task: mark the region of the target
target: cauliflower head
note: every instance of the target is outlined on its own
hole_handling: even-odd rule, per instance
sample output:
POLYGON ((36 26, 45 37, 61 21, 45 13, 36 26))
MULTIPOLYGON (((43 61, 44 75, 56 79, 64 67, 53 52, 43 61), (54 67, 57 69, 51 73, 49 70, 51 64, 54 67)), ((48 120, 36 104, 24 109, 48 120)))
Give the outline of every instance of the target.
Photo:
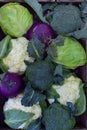
POLYGON ((33 62, 35 60, 31 57, 29 57, 27 50, 28 42, 29 42, 26 38, 22 37, 15 39, 11 39, 12 47, 12 49, 8 55, 4 58, 3 59, 3 63, 8 67, 8 71, 10 72, 17 73, 23 73, 26 69, 26 64, 23 62, 26 60, 30 62, 33 62))
MULTIPOLYGON (((21 94, 16 97, 14 98, 9 98, 8 101, 5 102, 3 109, 4 112, 8 110, 15 110, 13 109, 18 110, 20 110, 25 112, 29 112, 35 114, 33 116, 29 121, 30 123, 39 118, 40 116, 41 118, 41 111, 42 113, 41 108, 39 104, 35 104, 35 105, 28 107, 24 107, 26 106, 21 105, 21 100, 23 96, 23 94, 21 94)), ((24 122, 21 126, 20 124, 20 128, 19 126, 18 129, 24 128, 25 124, 24 122)))
MULTIPOLYGON (((57 98, 57 100, 60 104, 65 105, 67 106, 67 102, 70 102, 74 105, 76 102, 80 97, 80 86, 79 88, 81 80, 79 78, 72 76, 68 77, 70 78, 65 78, 64 83, 63 85, 54 85, 51 87, 55 90, 57 90, 55 91, 59 94, 59 98, 57 98)), ((53 103, 54 101, 54 99, 48 99, 49 103, 53 103)))

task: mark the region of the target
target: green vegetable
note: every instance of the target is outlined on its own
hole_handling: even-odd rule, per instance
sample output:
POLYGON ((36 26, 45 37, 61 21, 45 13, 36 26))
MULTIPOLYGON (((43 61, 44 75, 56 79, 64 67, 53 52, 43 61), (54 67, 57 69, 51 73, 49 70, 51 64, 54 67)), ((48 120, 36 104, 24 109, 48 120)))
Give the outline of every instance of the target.
POLYGON ((75 31, 67 35, 75 37, 77 39, 82 39, 86 40, 87 38, 87 0, 84 0, 81 4, 80 6, 81 16, 84 22, 81 28, 81 29, 75 31))
MULTIPOLYGON (((4 112, 5 118, 5 123, 10 127, 14 129, 18 129, 18 127, 20 127, 24 122, 26 126, 27 122, 28 121, 30 121, 28 120, 32 118, 34 114, 33 113, 25 112, 20 110, 12 109, 13 110, 8 110, 4 112)), ((31 122, 28 122, 28 126, 30 123, 31 122)))
POLYGON ((69 36, 72 36, 76 38, 77 39, 85 39, 86 41, 87 37, 87 20, 86 22, 82 29, 76 31, 69 34, 69 36))
POLYGON ((39 39, 38 39, 36 35, 35 34, 30 42, 29 41, 27 52, 28 50, 29 56, 36 58, 34 59, 42 59, 44 55, 44 47, 45 49, 44 43, 43 45, 39 39))
POLYGON ((37 61, 33 63, 32 63, 29 65, 28 66, 26 70, 26 76, 34 88, 42 90, 47 90, 53 83, 53 77, 54 69, 55 69, 53 64, 51 62, 43 61, 37 61))
POLYGON ((31 123, 27 129, 28 130, 41 130, 41 124, 40 119, 35 120, 33 123, 31 123))
POLYGON ((32 16, 28 10, 28 9, 18 3, 14 2, 16 3, 9 2, 11 3, 8 3, 4 5, 0 8, 0 24, 2 29, 5 34, 8 34, 14 37, 19 37, 26 33, 31 26, 32 26, 33 20, 32 16))
POLYGON ((11 50, 12 46, 11 45, 10 39, 11 41, 11 37, 9 35, 7 36, 2 40, 0 42, 0 59, 4 58, 11 50))
POLYGON ((64 107, 57 103, 53 103, 52 105, 48 107, 48 109, 44 112, 43 119, 43 120, 45 127, 46 130, 72 130, 72 129, 75 125, 75 119, 72 115, 67 107, 64 107))
POLYGON ((63 76, 63 68, 61 64, 58 64, 55 69, 54 74, 54 75, 58 75, 63 76))
POLYGON ((37 1, 39 0, 23 0, 30 6, 31 6, 38 16, 43 22, 47 22, 44 16, 43 15, 42 5, 37 1))
MULTIPOLYGON (((86 99, 85 94, 83 89, 83 85, 81 81, 79 80, 80 83, 79 88, 79 97, 76 101, 74 105, 72 102, 74 100, 74 93, 72 93, 73 95, 73 100, 71 100, 71 102, 69 102, 66 100, 68 108, 70 106, 72 111, 74 112, 72 113, 76 116, 82 115, 86 110, 86 99), (72 110, 73 108, 74 110, 72 110)), ((50 104, 55 101, 55 98, 57 102, 59 97, 60 99, 60 96, 58 92, 57 91, 57 87, 55 88, 51 87, 47 92, 48 102, 49 100, 50 104)), ((76 79, 72 79, 70 83, 66 85, 67 88, 67 85, 71 84, 71 86, 70 86, 72 90, 72 86, 73 82, 72 81, 76 79)), ((69 91, 67 94, 67 90, 65 93, 63 92, 62 91, 63 95, 66 94, 68 95, 65 95, 69 97, 68 93, 69 95, 70 93, 69 91)), ((64 95, 63 98, 61 94, 61 99, 64 100, 64 95)), ((76 82, 77 85, 78 81, 77 81, 73 81, 76 82)), ((66 84, 65 81, 64 83, 66 84)), ((76 85, 75 88, 77 87, 76 85)), ((59 85, 58 86, 59 88, 59 85)))
POLYGON ((50 55, 55 52, 55 56, 54 54, 53 55, 53 59, 52 60, 56 63, 62 64, 63 66, 69 69, 74 69, 78 67, 79 66, 85 65, 86 61, 86 54, 84 49, 80 43, 74 39, 69 37, 65 37, 64 44, 63 46, 59 46, 54 43, 53 43, 49 46, 53 48, 52 49, 54 49, 54 51, 48 50, 48 54, 50 55))
POLYGON ((57 34, 61 34, 64 35, 68 33, 72 32, 79 29, 80 28, 81 28, 82 23, 81 16, 79 8, 73 5, 57 5, 59 6, 55 7, 53 12, 51 13, 53 13, 51 22, 50 23, 53 28, 56 32, 57 34))
POLYGON ((3 60, 0 60, 0 68, 3 72, 7 72, 8 71, 8 67, 3 63, 3 60))
POLYGON ((74 115, 77 116, 82 115, 86 110, 86 98, 83 87, 83 84, 81 82, 80 87, 80 97, 77 101, 75 105, 75 110, 74 115))
POLYGON ((3 72, 7 72, 8 68, 3 62, 3 59, 6 55, 7 57, 7 54, 11 51, 12 47, 11 40, 10 42, 11 38, 8 34, 5 38, 0 41, 0 67, 3 72))
POLYGON ((75 107, 72 102, 67 102, 67 105, 71 112, 73 113, 75 111, 75 107))
POLYGON ((43 102, 41 101, 45 100, 46 97, 39 91, 37 90, 35 90, 32 88, 30 83, 29 82, 25 88, 24 93, 24 95, 21 101, 22 105, 27 106, 31 106, 39 102, 43 102))
POLYGON ((56 99, 60 97, 60 96, 57 92, 52 86, 47 92, 47 97, 50 99, 56 99))
POLYGON ((39 104, 42 110, 42 113, 46 110, 48 106, 47 107, 47 103, 44 99, 43 101, 40 101, 39 104))

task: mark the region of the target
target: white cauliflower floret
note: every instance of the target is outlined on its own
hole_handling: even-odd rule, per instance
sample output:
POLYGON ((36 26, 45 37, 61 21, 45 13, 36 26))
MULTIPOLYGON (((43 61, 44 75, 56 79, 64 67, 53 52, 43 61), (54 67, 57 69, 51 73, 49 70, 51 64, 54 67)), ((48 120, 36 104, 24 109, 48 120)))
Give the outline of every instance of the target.
MULTIPOLYGON (((21 110, 25 112, 35 113, 34 114, 34 116, 28 121, 31 122, 39 118, 40 116, 41 118, 41 108, 39 104, 34 105, 29 107, 24 107, 26 106, 21 105, 21 100, 23 96, 21 93, 20 95, 14 98, 9 98, 8 101, 5 102, 3 109, 4 112, 8 110, 16 109, 17 110, 21 110)), ((26 125, 25 124, 24 122, 19 128, 18 126, 18 129, 22 128, 26 125)))
POLYGON ((34 120, 40 117, 41 115, 41 109, 39 104, 34 105, 29 107, 24 107, 26 106, 21 105, 21 100, 23 96, 23 95, 20 94, 20 95, 14 98, 9 98, 7 102, 6 100, 3 110, 5 111, 15 109, 24 111, 34 113, 35 114, 32 118, 32 120, 34 120))
POLYGON ((26 60, 30 62, 33 62, 35 60, 33 58, 28 56, 27 48, 28 44, 29 41, 25 38, 23 37, 22 37, 15 39, 11 39, 12 46, 12 50, 10 52, 4 59, 3 57, 3 63, 8 67, 8 71, 10 72, 19 73, 23 73, 26 69, 26 63, 25 65, 24 60, 26 60))
MULTIPOLYGON (((64 84, 62 85, 54 85, 52 86, 56 91, 58 93, 60 97, 56 99, 59 100, 57 101, 64 105, 67 105, 67 102, 72 102, 70 103, 75 104, 78 99, 79 99, 80 95, 80 86, 79 88, 81 80, 79 78, 72 76, 68 78, 67 77, 64 81, 64 84)), ((52 99, 48 99, 49 103, 53 103, 55 101, 52 99)))

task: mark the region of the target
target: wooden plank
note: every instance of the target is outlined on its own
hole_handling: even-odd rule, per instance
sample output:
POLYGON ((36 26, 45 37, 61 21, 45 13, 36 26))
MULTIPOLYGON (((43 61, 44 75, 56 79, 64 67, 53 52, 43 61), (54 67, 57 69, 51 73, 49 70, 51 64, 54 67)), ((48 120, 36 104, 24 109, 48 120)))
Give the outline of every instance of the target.
MULTIPOLYGON (((78 128, 76 129, 72 129, 75 130, 87 130, 87 128, 81 128, 83 129, 78 128)), ((0 130, 11 130, 13 129, 7 128, 1 128, 0 130)))
MULTIPOLYGON (((22 0, 0 0, 0 2, 25 2, 22 0)), ((56 0, 54 0, 37 0, 40 2, 52 2, 56 0)))
POLYGON ((85 0, 56 0, 54 1, 61 2, 83 2, 85 0))
MULTIPOLYGON (((87 64, 81 67, 79 67, 79 72, 80 76, 83 81, 83 82, 87 84, 87 64)), ((85 49, 86 53, 87 56, 87 41, 85 42, 83 41, 81 42, 85 49)), ((86 86, 87 88, 87 85, 86 86)), ((87 91, 87 90, 86 89, 86 91, 87 91)))
MULTIPOLYGON (((72 130, 87 130, 87 128, 80 128, 82 129, 78 128, 76 128, 72 130)), ((10 128, 1 128, 0 130, 13 130, 10 128)))
MULTIPOLYGON (((83 0, 37 0, 40 2, 81 2, 85 0, 83 0)), ((16 2, 14 1, 19 2, 23 2, 23 0, 0 0, 0 2, 16 2)))

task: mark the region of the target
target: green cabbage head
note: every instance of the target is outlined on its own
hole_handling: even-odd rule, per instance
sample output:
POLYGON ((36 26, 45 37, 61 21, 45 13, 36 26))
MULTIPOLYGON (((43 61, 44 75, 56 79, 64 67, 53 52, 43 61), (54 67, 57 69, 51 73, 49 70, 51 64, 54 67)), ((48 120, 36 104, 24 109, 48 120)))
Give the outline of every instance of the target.
POLYGON ((9 2, 11 3, 8 3, 4 5, 0 8, 0 25, 2 29, 5 34, 8 34, 14 37, 20 37, 27 32, 30 27, 32 26, 33 22, 32 14, 29 12, 27 8, 23 6, 16 2, 15 3, 9 2))
POLYGON ((63 46, 59 46, 55 44, 54 45, 53 43, 56 54, 53 58, 53 61, 56 63, 62 64, 64 66, 69 69, 74 69, 85 64, 86 62, 86 54, 84 49, 80 43, 76 40, 72 38, 68 37, 67 36, 64 40, 64 44, 63 46))

